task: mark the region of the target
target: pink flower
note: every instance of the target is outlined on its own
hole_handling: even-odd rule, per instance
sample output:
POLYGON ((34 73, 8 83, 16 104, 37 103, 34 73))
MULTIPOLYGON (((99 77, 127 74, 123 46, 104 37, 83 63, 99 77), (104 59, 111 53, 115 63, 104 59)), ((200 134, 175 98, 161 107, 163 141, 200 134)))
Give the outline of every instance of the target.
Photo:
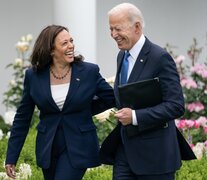
POLYGON ((207 149, 207 139, 204 143, 204 144, 207 149))
POLYGON ((175 62, 176 64, 180 64, 185 60, 185 56, 181 55, 180 55, 176 57, 175 62))
POLYGON ((191 72, 196 74, 200 76, 205 79, 207 79, 207 67, 203 64, 196 64, 195 66, 191 67, 191 72))
POLYGON ((192 120, 187 120, 186 119, 185 124, 187 128, 191 128, 194 127, 194 121, 192 120))
POLYGON ((194 102, 196 103, 191 103, 187 105, 187 109, 191 112, 195 111, 193 112, 199 112, 203 110, 204 110, 205 107, 204 106, 201 102, 194 102))
POLYGON ((187 120, 176 120, 176 127, 177 125, 178 129, 182 129, 186 128, 186 126, 185 121, 187 120))
POLYGON ((191 143, 192 144, 189 144, 192 149, 195 145, 191 143))
POLYGON ((194 126, 196 129, 200 128, 200 124, 196 121, 194 121, 194 126))
POLYGON ((192 79, 183 78, 182 80, 181 78, 181 85, 182 87, 186 87, 188 89, 192 89, 190 88, 196 89, 198 87, 196 82, 192 79))
POLYGON ((196 122, 200 125, 200 126, 205 127, 207 126, 207 118, 203 116, 202 116, 198 118, 196 122))
POLYGON ((205 127, 203 127, 204 133, 207 134, 207 126, 205 127))

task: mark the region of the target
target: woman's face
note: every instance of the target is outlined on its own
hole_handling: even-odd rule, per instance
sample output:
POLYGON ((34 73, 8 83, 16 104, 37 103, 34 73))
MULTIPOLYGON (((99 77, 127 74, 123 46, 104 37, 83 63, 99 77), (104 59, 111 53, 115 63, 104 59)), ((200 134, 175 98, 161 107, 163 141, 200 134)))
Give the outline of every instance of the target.
POLYGON ((54 49, 51 54, 53 58, 53 63, 57 63, 62 64, 70 63, 74 61, 74 48, 73 39, 67 30, 62 30, 56 37, 54 43, 54 49))

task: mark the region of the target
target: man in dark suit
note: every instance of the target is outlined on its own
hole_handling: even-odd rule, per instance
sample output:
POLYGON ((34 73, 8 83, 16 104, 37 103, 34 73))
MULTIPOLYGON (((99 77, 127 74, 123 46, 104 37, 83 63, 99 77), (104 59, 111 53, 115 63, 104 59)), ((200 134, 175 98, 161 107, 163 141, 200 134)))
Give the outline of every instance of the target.
POLYGON ((124 3, 116 6, 108 12, 111 35, 116 42, 120 51, 117 58, 117 62, 118 66, 114 88, 117 104, 119 109, 115 114, 119 122, 120 131, 116 134, 120 141, 116 139, 116 144, 118 141, 118 145, 115 152, 114 151, 115 159, 111 162, 113 165, 113 180, 133 180, 137 179, 142 180, 169 180, 174 179, 175 173, 181 166, 181 156, 176 133, 175 119, 183 115, 184 111, 184 100, 179 78, 174 61, 170 55, 162 48, 148 40, 143 34, 144 20, 141 11, 135 6, 129 3, 124 3), (162 102, 154 106, 140 109, 132 109, 128 107, 123 108, 120 104, 120 101, 118 93, 118 85, 122 84, 122 69, 124 65, 125 54, 129 53, 127 60, 128 61, 127 74, 127 83, 130 83, 155 78, 159 78, 162 95, 162 102), (130 137, 126 135, 126 127, 129 125, 137 126, 137 131, 141 132, 134 136, 130 137), (165 124, 164 126, 160 124, 165 124))

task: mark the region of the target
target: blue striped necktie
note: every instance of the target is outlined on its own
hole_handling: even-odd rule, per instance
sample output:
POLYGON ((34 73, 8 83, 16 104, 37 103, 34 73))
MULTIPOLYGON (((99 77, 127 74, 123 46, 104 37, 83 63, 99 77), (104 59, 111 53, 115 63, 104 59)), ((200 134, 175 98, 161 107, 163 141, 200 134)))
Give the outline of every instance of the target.
POLYGON ((130 54, 128 51, 126 51, 124 57, 121 69, 121 71, 120 76, 121 74, 120 80, 120 84, 126 84, 127 82, 128 69, 129 65, 128 56, 129 58, 130 54))

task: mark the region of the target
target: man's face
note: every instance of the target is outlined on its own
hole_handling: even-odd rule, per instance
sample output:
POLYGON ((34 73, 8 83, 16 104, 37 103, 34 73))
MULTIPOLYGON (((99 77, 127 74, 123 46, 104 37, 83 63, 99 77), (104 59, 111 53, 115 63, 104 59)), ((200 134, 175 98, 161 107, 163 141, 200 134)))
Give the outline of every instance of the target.
POLYGON ((134 45, 136 43, 140 36, 140 32, 141 32, 139 28, 140 28, 138 24, 137 23, 133 24, 128 20, 124 14, 118 13, 119 14, 111 15, 109 17, 109 22, 111 34, 112 38, 116 41, 119 49, 124 50, 130 50, 134 45))

